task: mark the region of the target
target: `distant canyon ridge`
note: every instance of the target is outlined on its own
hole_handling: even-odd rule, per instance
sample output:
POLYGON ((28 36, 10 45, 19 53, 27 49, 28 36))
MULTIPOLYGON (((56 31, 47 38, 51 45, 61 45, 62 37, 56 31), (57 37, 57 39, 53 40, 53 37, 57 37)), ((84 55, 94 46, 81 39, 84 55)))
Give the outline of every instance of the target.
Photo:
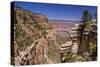
POLYGON ((64 38, 65 37, 67 39, 66 37, 69 37, 68 33, 73 27, 74 29, 75 24, 80 24, 82 22, 80 21, 65 20, 49 20, 50 24, 52 24, 52 25, 58 34, 62 36, 64 38))

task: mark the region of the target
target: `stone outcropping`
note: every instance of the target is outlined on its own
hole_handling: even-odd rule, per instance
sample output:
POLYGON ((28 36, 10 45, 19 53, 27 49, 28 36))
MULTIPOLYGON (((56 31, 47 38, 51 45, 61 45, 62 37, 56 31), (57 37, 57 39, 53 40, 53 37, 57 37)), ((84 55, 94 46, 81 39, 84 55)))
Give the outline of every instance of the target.
MULTIPOLYGON (((53 53, 49 51, 53 49, 57 50, 59 49, 54 49, 56 48, 58 43, 57 42, 56 33, 55 31, 48 21, 48 20, 47 16, 43 15, 44 14, 33 13, 29 11, 21 9, 22 8, 14 8, 14 21, 11 23, 14 23, 14 40, 12 44, 10 45, 14 45, 11 48, 12 53, 11 54, 11 64, 16 65, 24 65, 37 64, 41 64, 52 63, 52 60, 49 59, 48 55, 50 55, 50 53, 53 53), (52 48, 48 48, 48 46, 56 46, 52 48), (51 43, 52 40, 52 45, 51 43)), ((54 55, 56 55, 59 53, 54 53, 54 55)), ((59 51, 55 51, 57 52, 59 51)))

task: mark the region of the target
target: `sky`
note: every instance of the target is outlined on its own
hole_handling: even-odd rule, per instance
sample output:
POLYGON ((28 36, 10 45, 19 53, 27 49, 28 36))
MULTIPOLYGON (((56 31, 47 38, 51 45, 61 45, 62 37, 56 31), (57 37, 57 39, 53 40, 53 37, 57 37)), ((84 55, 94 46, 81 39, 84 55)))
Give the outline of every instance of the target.
POLYGON ((90 13, 95 14, 93 13, 97 12, 97 7, 95 6, 89 6, 75 5, 62 4, 58 5, 60 4, 53 4, 45 3, 41 3, 27 2, 22 2, 17 1, 15 2, 15 6, 23 7, 22 8, 30 11, 34 13, 41 13, 47 16, 49 20, 69 20, 78 21, 82 20, 80 19, 84 10, 88 10, 90 13))

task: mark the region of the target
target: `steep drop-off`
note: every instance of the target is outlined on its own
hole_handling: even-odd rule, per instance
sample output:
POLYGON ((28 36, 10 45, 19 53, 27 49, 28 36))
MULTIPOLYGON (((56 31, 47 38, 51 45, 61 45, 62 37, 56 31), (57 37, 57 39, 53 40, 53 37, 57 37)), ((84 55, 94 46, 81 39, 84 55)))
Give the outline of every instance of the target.
POLYGON ((59 50, 58 48, 60 43, 59 39, 58 39, 55 31, 51 24, 49 22, 47 16, 43 15, 44 14, 33 13, 29 11, 21 9, 22 8, 14 8, 14 21, 11 23, 14 23, 14 40, 12 44, 10 45, 14 45, 11 48, 12 53, 11 54, 11 64, 16 65, 22 65, 37 64, 55 63, 59 62, 60 61, 59 56, 59 50))

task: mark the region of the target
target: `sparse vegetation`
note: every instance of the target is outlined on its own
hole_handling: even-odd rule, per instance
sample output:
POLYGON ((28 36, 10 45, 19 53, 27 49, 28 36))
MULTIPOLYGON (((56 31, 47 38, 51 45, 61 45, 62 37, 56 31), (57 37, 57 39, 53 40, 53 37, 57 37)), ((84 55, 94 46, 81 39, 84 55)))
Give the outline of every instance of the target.
MULTIPOLYGON (((77 31, 78 31, 77 35, 80 35, 77 37, 77 41, 78 41, 76 44, 78 49, 76 53, 73 53, 72 50, 73 45, 76 41, 74 42, 70 40, 72 40, 69 36, 69 31, 73 30, 70 28, 74 27, 75 23, 73 25, 72 23, 67 26, 66 26, 67 24, 66 23, 62 24, 62 26, 57 29, 55 27, 59 26, 59 24, 55 23, 54 27, 52 22, 51 24, 50 24, 47 17, 45 15, 34 13, 29 12, 31 11, 23 10, 23 9, 19 7, 18 9, 15 9, 14 16, 15 16, 14 23, 14 47, 11 48, 15 51, 14 56, 12 54, 13 61, 15 61, 15 63, 19 61, 18 58, 21 59, 19 63, 20 64, 34 64, 47 63, 51 63, 51 60, 53 63, 68 62, 77 62, 86 61, 97 60, 97 19, 96 14, 94 14, 94 18, 92 15, 89 11, 85 10, 82 15, 81 22, 83 26, 79 27, 77 31), (60 52, 60 48, 64 48, 63 49, 68 48, 66 47, 69 47, 69 50, 66 49, 65 51, 65 52, 62 50, 63 52, 60 52), (60 53, 62 53, 65 55, 62 57, 60 57, 60 53), (58 32, 62 32, 64 31, 64 33, 60 34, 58 32), (93 21, 93 18, 96 19, 96 21, 93 21), (64 29, 65 30, 61 30, 61 29, 61 28, 64 29), (62 47, 60 46, 65 45, 62 47), (60 31, 58 30, 60 28, 60 31), (65 31, 67 29, 69 30, 65 31), (63 59, 63 61, 60 60, 63 59), (85 34, 83 33, 86 32, 85 34), (91 38, 93 39, 90 39, 91 38), (68 42, 70 43, 67 43, 68 42), (86 46, 83 46, 84 45, 86 46), (35 50, 32 50, 33 49, 35 50), (16 59, 18 60, 15 60, 16 59), (50 61, 47 61, 48 60, 50 61)), ((76 47, 75 48, 76 50, 76 47)))
MULTIPOLYGON (((97 31, 96 22, 97 21, 94 22, 92 17, 93 17, 91 13, 88 12, 90 11, 85 10, 87 11, 83 11, 82 22, 83 22, 83 26, 81 30, 82 31, 81 34, 81 41, 79 45, 78 49, 81 50, 85 49, 84 52, 82 51, 77 54, 70 53, 66 55, 65 59, 62 61, 67 62, 71 62, 84 61, 92 61, 97 60, 97 42, 96 38, 97 34, 96 36, 97 33, 92 31, 97 31), (82 44, 82 41, 86 39, 82 39, 86 36, 83 36, 83 34, 85 31, 85 29, 89 30, 86 32, 90 33, 85 37, 90 39, 91 40, 88 40, 88 43, 86 43, 82 44), (83 45, 86 45, 86 47, 81 46, 83 45), (91 39, 89 38, 93 38, 91 39)), ((97 19, 96 16, 95 19, 97 19)))

